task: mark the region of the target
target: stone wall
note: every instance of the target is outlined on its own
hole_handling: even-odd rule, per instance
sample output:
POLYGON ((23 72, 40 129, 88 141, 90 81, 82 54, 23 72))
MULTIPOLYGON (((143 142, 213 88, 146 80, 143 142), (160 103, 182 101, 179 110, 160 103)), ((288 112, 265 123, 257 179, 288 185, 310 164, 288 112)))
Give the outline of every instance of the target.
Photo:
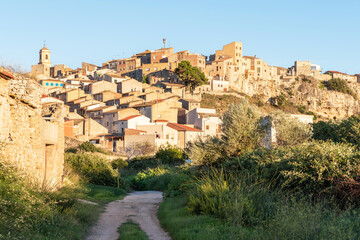
MULTIPOLYGON (((44 90, 34 80, 21 78, 21 76, 17 76, 13 79, 8 79, 0 76, 0 141, 3 146, 1 150, 1 158, 5 159, 8 163, 15 165, 18 169, 24 172, 29 178, 29 182, 48 188, 53 188, 59 185, 62 181, 64 155, 63 157, 64 145, 64 137, 63 118, 62 113, 58 114, 58 117, 54 117, 50 120, 45 121, 42 114, 41 96, 44 90)), ((60 112, 64 109, 60 107, 60 112)))

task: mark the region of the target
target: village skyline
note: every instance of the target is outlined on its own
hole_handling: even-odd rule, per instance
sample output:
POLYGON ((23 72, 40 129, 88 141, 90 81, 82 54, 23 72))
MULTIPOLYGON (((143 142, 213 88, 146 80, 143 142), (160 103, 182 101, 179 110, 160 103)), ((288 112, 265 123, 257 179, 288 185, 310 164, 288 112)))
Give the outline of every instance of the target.
POLYGON ((360 52, 360 35, 356 30, 360 18, 356 12, 360 3, 351 0, 339 3, 319 1, 315 3, 304 1, 302 5, 280 1, 269 3, 258 1, 262 6, 260 10, 255 3, 225 1, 219 4, 213 1, 191 3, 186 1, 169 5, 164 0, 151 3, 140 1, 136 3, 107 1, 100 5, 79 1, 75 3, 67 1, 62 5, 52 2, 39 1, 28 3, 24 1, 13 3, 7 1, 1 4, 7 10, 0 18, 6 23, 2 27, 7 36, 1 39, 0 64, 5 65, 19 65, 26 71, 30 71, 31 65, 36 64, 38 57, 37 50, 41 48, 44 41, 52 52, 53 64, 65 64, 72 68, 80 67, 81 62, 88 62, 98 65, 109 60, 125 58, 142 51, 162 48, 162 38, 167 38, 167 47, 173 47, 177 51, 187 50, 208 56, 221 46, 233 41, 241 41, 244 45, 244 54, 250 56, 257 55, 273 66, 289 67, 298 59, 307 60, 322 65, 325 70, 336 70, 350 74, 359 74, 360 60, 356 57, 360 52), (63 13, 74 12, 67 17, 63 13), (18 4, 24 5, 20 10, 18 4))

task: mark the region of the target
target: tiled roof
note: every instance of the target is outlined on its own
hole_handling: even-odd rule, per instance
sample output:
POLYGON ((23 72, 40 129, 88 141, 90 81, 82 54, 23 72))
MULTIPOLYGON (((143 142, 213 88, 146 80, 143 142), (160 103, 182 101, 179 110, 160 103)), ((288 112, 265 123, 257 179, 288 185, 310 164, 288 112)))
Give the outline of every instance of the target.
POLYGON ((174 129, 178 131, 191 131, 202 132, 201 130, 187 126, 182 124, 172 123, 168 123, 167 126, 174 129))
POLYGON ((1 77, 8 80, 10 79, 14 79, 14 76, 10 73, 0 69, 0 77, 1 77))
POLYGON ((224 57, 226 58, 221 58, 214 61, 215 62, 221 62, 227 60, 232 59, 232 57, 224 57))
POLYGON ((337 71, 326 71, 328 72, 338 74, 344 74, 344 73, 337 71))
POLYGON ((118 121, 125 121, 138 117, 143 115, 132 115, 127 117, 126 117, 118 121))

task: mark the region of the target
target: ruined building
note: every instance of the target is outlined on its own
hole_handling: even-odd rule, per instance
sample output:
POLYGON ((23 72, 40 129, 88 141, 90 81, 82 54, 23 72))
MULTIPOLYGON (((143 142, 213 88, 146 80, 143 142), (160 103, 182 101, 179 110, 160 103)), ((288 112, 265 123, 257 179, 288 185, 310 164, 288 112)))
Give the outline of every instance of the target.
POLYGON ((5 71, 0 69, 0 160, 5 161, 15 166, 26 174, 30 182, 50 189, 61 185, 63 175, 64 149, 64 130, 63 121, 65 112, 63 103, 57 102, 53 107, 50 103, 42 104, 41 99, 44 90, 37 82, 31 79, 26 79, 20 76, 15 76, 5 71))

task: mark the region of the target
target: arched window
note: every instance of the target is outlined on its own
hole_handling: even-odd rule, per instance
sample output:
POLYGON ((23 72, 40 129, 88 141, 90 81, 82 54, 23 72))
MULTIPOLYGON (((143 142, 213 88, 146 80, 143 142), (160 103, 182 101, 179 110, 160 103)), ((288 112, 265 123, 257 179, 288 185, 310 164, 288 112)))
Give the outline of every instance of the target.
POLYGON ((45 57, 47 61, 48 59, 48 55, 46 53, 45 57))
POLYGON ((56 83, 56 86, 58 86, 58 83, 56 83))
POLYGON ((51 83, 50 85, 53 86, 55 84, 51 83))
POLYGON ((46 83, 46 86, 49 86, 49 83, 46 83))

